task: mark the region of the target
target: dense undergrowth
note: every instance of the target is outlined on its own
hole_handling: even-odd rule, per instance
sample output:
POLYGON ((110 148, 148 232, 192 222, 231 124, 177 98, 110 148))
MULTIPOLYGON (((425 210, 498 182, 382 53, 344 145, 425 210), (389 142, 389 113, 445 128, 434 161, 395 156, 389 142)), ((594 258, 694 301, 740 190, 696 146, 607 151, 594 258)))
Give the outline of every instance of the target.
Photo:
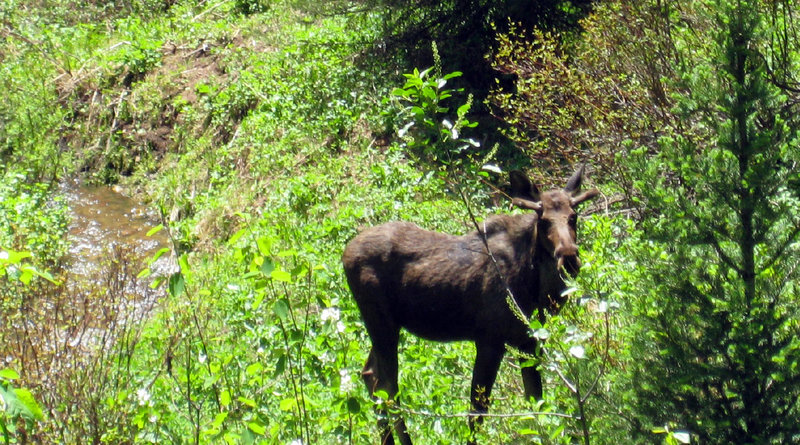
MULTIPOLYGON (((766 45, 771 29, 790 31, 796 11, 786 5, 752 10, 744 19, 726 2, 693 2, 676 10, 657 2, 601 2, 581 23, 583 34, 512 30, 492 43, 494 69, 508 76, 477 105, 469 91, 454 87, 461 74, 444 72, 436 44, 429 47, 433 67, 397 66, 397 54, 381 58, 381 39, 390 11, 361 1, 328 10, 310 2, 249 0, 83 2, 77 8, 58 1, 1 0, 0 152, 4 178, 0 193, 2 331, 0 345, 4 440, 8 443, 375 443, 374 403, 359 380, 370 343, 343 280, 339 257, 345 244, 363 227, 399 218, 453 234, 471 230, 470 212, 481 216, 505 210, 502 170, 525 166, 543 186, 558 186, 575 164, 590 162, 590 179, 604 194, 581 221, 582 273, 570 289, 571 304, 536 331, 545 343, 545 402, 524 402, 515 359, 503 362, 489 416, 477 436, 483 443, 672 443, 754 437, 761 413, 798 419, 792 384, 798 380, 796 255, 798 247, 797 143, 796 49, 788 37, 766 45), (109 253, 108 266, 89 289, 72 285, 64 267, 66 208, 55 196, 59 179, 78 174, 87 181, 118 184, 159 210, 170 240, 179 272, 164 277, 151 274, 147 261, 119 248, 109 253), (745 51, 747 78, 737 78, 725 24, 741 22, 735 33, 783 64, 767 68, 745 51), (747 262, 747 229, 734 216, 751 212, 767 221, 750 246, 762 260, 747 262), (130 282, 153 280, 153 306, 131 311, 130 282), (754 412, 747 382, 762 389, 770 407, 754 412), (768 134, 749 146, 728 133, 739 124, 744 134, 768 134), (740 209, 724 195, 769 203, 740 209), (747 352, 757 348, 770 366, 756 367, 747 352), (742 90, 751 94, 732 107, 726 100, 742 90), (494 119, 470 114, 475 108, 490 109, 494 119), (694 274, 682 275, 689 259, 696 261, 694 274)), ((466 419, 473 345, 436 344, 405 335, 401 344, 400 410, 419 443, 459 443, 470 437, 466 419)), ((798 423, 789 421, 752 441, 797 441, 798 423)), ((577 12, 560 2, 571 22, 577 12)))

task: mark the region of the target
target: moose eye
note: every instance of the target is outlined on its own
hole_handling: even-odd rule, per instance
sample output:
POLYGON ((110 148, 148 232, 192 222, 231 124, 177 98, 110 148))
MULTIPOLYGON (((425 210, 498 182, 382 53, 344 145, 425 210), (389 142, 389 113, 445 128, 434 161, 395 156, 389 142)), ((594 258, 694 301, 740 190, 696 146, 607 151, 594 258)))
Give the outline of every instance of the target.
POLYGON ((576 214, 574 214, 569 216, 568 223, 573 227, 577 225, 577 219, 578 219, 576 214))

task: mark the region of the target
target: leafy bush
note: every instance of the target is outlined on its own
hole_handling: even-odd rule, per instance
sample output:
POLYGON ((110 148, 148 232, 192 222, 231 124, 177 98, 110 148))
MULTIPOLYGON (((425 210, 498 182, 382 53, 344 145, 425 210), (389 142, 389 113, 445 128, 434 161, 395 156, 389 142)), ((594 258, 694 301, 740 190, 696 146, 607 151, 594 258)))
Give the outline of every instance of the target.
POLYGON ((527 33, 511 23, 508 33, 498 36, 498 48, 493 57, 493 67, 514 81, 512 85, 497 83, 488 98, 493 114, 505 123, 504 133, 529 160, 538 172, 549 172, 549 177, 539 178, 547 184, 567 174, 576 163, 589 162, 597 171, 596 180, 614 180, 625 186, 630 182, 623 168, 615 167, 616 157, 624 157, 628 147, 645 145, 655 148, 655 139, 669 106, 660 78, 669 73, 659 64, 664 62, 653 55, 632 36, 644 37, 647 28, 661 22, 659 16, 646 7, 612 2, 598 7, 598 11, 581 21, 585 31, 580 41, 566 41, 564 36, 537 30, 527 33), (650 19, 646 26, 640 22, 643 17, 650 19))

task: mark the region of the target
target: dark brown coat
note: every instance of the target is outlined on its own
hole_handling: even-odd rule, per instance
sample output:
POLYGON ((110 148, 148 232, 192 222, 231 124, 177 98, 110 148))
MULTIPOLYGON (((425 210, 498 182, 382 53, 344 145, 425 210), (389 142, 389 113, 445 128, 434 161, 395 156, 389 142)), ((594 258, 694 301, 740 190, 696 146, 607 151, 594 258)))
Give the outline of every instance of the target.
MULTIPOLYGON (((344 251, 343 260, 347 280, 372 342, 372 348, 362 373, 371 395, 377 390, 384 390, 392 398, 397 392, 397 347, 401 328, 423 338, 439 341, 469 340, 476 343, 477 355, 473 375, 471 397, 474 413, 487 412, 490 393, 507 344, 532 355, 536 350, 536 342, 527 323, 514 312, 517 306, 526 318, 536 314, 543 323, 545 311, 556 311, 563 301, 564 281, 559 269, 575 275, 580 267, 576 242, 576 216, 573 207, 597 194, 595 190, 578 194, 582 173, 582 168, 569 180, 566 188, 540 194, 523 173, 511 172, 513 204, 535 211, 521 215, 499 215, 488 218, 478 230, 461 237, 425 230, 409 222, 392 222, 365 230, 350 242, 344 251)), ((526 396, 540 399, 542 394, 541 376, 535 367, 526 367, 522 370, 526 396)), ((411 444, 402 419, 398 419, 394 426, 402 444, 411 444)), ((384 420, 380 422, 383 443, 394 443, 388 423, 384 420)))

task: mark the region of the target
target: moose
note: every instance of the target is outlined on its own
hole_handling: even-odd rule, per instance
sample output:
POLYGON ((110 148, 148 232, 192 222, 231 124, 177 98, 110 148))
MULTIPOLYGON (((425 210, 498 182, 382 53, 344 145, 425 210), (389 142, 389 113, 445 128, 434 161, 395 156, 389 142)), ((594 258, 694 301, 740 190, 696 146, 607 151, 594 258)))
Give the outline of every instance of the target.
MULTIPOLYGON (((371 396, 383 390, 391 400, 398 392, 398 344, 401 327, 416 336, 435 341, 473 341, 476 347, 470 397, 472 412, 469 424, 474 436, 476 425, 488 411, 489 399, 507 344, 528 356, 536 354, 537 343, 528 324, 523 321, 536 312, 540 322, 545 322, 545 312, 556 313, 566 298, 562 294, 566 287, 563 272, 575 277, 580 269, 576 239, 576 206, 598 195, 597 189, 580 192, 584 170, 582 166, 571 177, 564 188, 541 193, 525 174, 519 171, 510 172, 512 206, 534 211, 517 215, 494 215, 477 225, 477 230, 462 237, 425 230, 409 222, 391 222, 367 229, 358 235, 346 246, 342 257, 347 282, 359 309, 372 346, 362 372, 362 378, 371 396)), ((399 417, 390 424, 385 413, 380 413, 378 423, 382 444, 394 444, 393 429, 402 445, 412 444, 403 418, 399 417)), ((522 366, 522 379, 526 398, 542 399, 542 378, 536 366, 522 366)))

